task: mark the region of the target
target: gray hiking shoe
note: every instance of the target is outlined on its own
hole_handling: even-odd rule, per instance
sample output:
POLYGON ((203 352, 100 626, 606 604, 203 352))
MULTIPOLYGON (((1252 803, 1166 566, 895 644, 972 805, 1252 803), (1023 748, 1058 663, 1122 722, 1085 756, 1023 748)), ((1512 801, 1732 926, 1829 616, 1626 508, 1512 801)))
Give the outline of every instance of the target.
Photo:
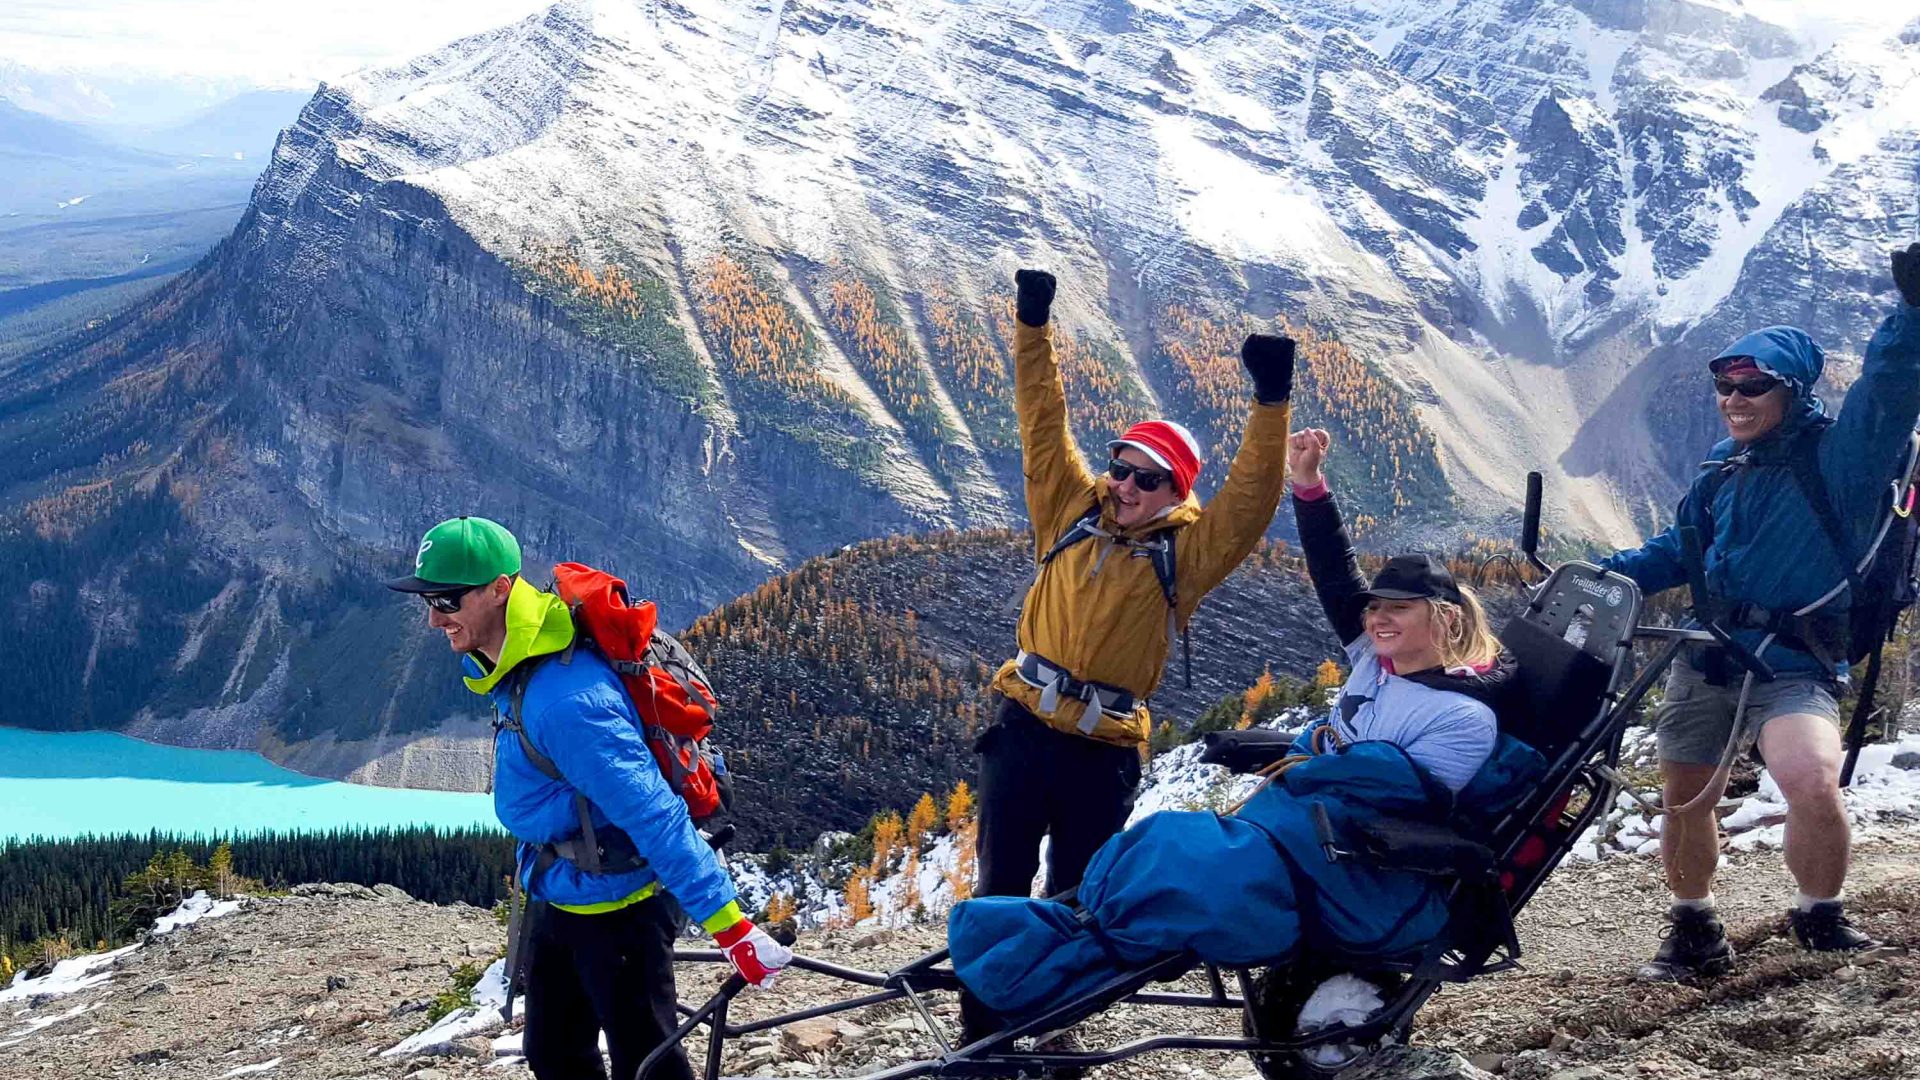
POLYGON ((1734 964, 1734 950, 1726 938, 1723 924, 1714 912, 1687 908, 1675 908, 1668 912, 1669 925, 1661 931, 1663 941, 1654 958, 1636 970, 1636 979, 1649 982, 1671 982, 1697 978, 1722 976, 1732 972, 1734 964))

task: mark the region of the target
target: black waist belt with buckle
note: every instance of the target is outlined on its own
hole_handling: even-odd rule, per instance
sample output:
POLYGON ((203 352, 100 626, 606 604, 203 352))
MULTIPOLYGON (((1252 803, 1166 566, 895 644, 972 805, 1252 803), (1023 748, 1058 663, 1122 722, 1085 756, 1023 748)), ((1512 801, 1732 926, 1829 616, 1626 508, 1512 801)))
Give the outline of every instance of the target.
POLYGON ((1069 698, 1084 701, 1088 706, 1077 726, 1081 734, 1092 734, 1102 713, 1124 720, 1130 718, 1137 707, 1133 693, 1117 686, 1077 679, 1064 669, 1034 654, 1023 651, 1017 655, 1018 675, 1029 685, 1043 690, 1038 711, 1050 715, 1056 711, 1061 700, 1069 698))

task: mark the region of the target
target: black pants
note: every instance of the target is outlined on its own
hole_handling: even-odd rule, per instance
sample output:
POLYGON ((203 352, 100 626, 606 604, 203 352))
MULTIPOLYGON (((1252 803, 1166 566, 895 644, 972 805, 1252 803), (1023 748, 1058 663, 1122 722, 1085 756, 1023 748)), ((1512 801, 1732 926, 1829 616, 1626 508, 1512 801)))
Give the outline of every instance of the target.
MULTIPOLYGON (((605 1032, 615 1080, 631 1080, 641 1061, 677 1027, 672 950, 686 919, 676 902, 662 893, 618 911, 591 915, 573 914, 541 904, 535 925, 525 991, 524 1054, 537 1080, 604 1080, 606 1075, 598 1045, 599 1033, 605 1032)), ((678 1049, 654 1071, 649 1080, 691 1080, 692 1072, 684 1055, 678 1049)))
MULTIPOLYGON (((978 779, 977 896, 1028 896, 1038 867, 1041 838, 1050 837, 1045 893, 1051 896, 1077 887, 1094 852, 1124 827, 1134 805, 1141 769, 1138 751, 1053 729, 1013 700, 1001 697, 994 722, 974 745, 981 758, 978 779)), ((979 1035, 999 1025, 996 1018, 968 994, 962 1004, 968 1034, 979 1035)))

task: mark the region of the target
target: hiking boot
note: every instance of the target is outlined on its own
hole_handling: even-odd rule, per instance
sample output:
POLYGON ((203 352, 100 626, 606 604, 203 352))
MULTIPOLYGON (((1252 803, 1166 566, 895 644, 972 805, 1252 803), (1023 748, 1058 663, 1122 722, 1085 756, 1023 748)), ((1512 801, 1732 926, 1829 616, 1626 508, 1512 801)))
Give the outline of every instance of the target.
POLYGON ((1688 908, 1671 909, 1668 914, 1669 925, 1661 931, 1662 943, 1654 958, 1636 971, 1639 981, 1667 982, 1729 974, 1734 968, 1734 951, 1726 938, 1723 924, 1713 911, 1688 908))
POLYGON ((1844 914, 1842 902, 1837 901, 1815 903, 1808 910, 1790 909, 1788 916, 1792 935, 1802 948, 1817 952, 1860 951, 1879 947, 1882 943, 1855 928, 1844 914))

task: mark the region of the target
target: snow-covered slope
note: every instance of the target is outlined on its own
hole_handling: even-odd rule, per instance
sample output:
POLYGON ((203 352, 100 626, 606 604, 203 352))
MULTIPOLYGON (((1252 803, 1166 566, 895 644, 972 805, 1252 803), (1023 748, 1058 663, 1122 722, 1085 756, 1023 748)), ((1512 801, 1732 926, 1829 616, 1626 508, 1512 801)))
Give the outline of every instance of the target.
MULTIPOLYGON (((1065 273, 1067 318, 1106 339, 1141 346, 1167 305, 1310 313, 1397 377, 1418 402, 1456 484, 1483 511, 1506 506, 1522 471, 1563 458, 1582 422, 1648 345, 1672 339, 1728 304, 1750 260, 1788 257, 1784 234, 1811 201, 1862 190, 1884 210, 1792 260, 1851 277, 1845 312, 1823 327, 1842 353, 1865 340, 1864 310, 1887 298, 1883 249, 1914 229, 1912 161, 1920 112, 1920 31, 1883 18, 1831 40, 1720 4, 1665 0, 1639 5, 1461 0, 1451 3, 951 3, 941 0, 651 4, 572 0, 523 23, 330 88, 353 127, 308 118, 287 142, 260 192, 268 204, 298 198, 318 161, 335 156, 376 177, 431 190, 485 247, 513 259, 560 247, 615 264, 629 253, 690 269, 745 246, 788 266, 852 266, 908 296, 937 281, 965 295, 995 295, 1014 262, 1046 261, 1065 273)), ((944 483, 884 393, 830 348, 820 367, 888 450, 887 487, 925 513, 1008 505, 1008 491, 944 483)), ((1571 487, 1575 524, 1625 537, 1626 508, 1601 481, 1571 487)), ((1595 470, 1578 461, 1570 471, 1645 489, 1649 478, 1620 462, 1595 470)), ((1786 288, 1771 306, 1739 298, 1751 317, 1797 317, 1786 288)), ((1146 356, 1140 392, 1165 392, 1146 356)), ((803 280, 773 286, 797 301, 803 280)))

